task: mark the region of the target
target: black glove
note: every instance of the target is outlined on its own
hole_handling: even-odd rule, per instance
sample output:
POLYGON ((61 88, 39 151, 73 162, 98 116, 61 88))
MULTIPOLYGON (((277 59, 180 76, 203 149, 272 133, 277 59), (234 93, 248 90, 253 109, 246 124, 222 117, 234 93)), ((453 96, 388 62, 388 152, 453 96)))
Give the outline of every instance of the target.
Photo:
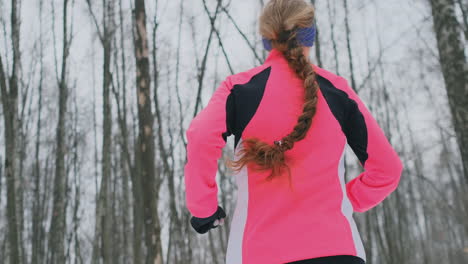
POLYGON ((222 207, 218 205, 217 211, 211 216, 204 218, 200 218, 193 216, 191 218, 190 222, 195 231, 201 234, 203 234, 209 231, 210 229, 218 227, 218 226, 223 224, 226 214, 222 207))

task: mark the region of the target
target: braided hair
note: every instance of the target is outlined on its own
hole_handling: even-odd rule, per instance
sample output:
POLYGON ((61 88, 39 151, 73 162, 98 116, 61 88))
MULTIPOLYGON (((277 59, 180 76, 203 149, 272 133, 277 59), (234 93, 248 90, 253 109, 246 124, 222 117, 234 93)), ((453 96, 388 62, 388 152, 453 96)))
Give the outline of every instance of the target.
POLYGON ((279 176, 284 168, 288 169, 289 182, 291 183, 291 174, 285 158, 285 152, 293 148, 295 143, 300 140, 304 139, 311 126, 317 107, 317 92, 319 88, 314 70, 308 57, 304 55, 303 48, 297 37, 297 30, 302 27, 308 27, 312 25, 314 21, 314 7, 302 0, 272 0, 265 7, 260 18, 260 32, 263 37, 271 40, 272 48, 276 49, 282 53, 287 61, 289 66, 304 83, 304 101, 302 113, 298 118, 296 124, 290 133, 279 140, 274 141, 274 144, 269 144, 257 138, 249 138, 242 140, 243 148, 239 149, 240 157, 237 161, 230 161, 226 164, 237 172, 244 166, 251 162, 258 164, 255 169, 259 171, 266 171, 271 170, 271 174, 265 180, 271 180, 275 177, 279 176))

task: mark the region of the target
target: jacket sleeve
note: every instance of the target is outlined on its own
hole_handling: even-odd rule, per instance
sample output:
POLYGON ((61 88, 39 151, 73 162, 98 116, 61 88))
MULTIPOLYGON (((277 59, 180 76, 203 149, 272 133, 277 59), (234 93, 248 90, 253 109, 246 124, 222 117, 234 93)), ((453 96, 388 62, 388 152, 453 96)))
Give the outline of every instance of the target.
POLYGON ((391 193, 396 189, 399 183, 403 168, 403 164, 397 153, 391 145, 383 131, 364 103, 349 85, 345 78, 341 78, 339 87, 348 94, 349 98, 347 108, 347 114, 344 131, 346 135, 348 144, 356 155, 365 170, 355 178, 346 183, 346 192, 353 207, 353 211, 360 212, 364 212, 374 207, 380 203, 391 193))
POLYGON ((218 189, 216 178, 218 167, 218 160, 222 154, 222 148, 226 145, 226 140, 223 134, 226 132, 226 101, 231 89, 229 77, 220 84, 214 93, 206 106, 197 114, 191 122, 186 132, 187 140, 187 161, 184 168, 184 176, 186 200, 186 205, 189 211, 193 216, 201 218, 210 217, 216 212, 218 205, 218 201, 217 197, 218 189))

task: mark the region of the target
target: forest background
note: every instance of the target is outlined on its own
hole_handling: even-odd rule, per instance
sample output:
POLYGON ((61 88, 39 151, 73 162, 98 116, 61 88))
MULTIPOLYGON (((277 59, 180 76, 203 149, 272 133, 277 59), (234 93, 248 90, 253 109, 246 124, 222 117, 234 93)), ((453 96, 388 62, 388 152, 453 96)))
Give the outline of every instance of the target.
MULTIPOLYGON (((258 31, 258 15, 266 1, 198 0, 100 0, 0 0, 0 259, 6 263, 224 263, 230 221, 204 235, 197 234, 189 224, 190 215, 185 206, 183 175, 186 141, 185 131, 190 121, 206 104, 213 92, 227 76, 260 65, 268 54, 263 48, 258 31)), ((468 0, 311 0, 316 6, 318 38, 311 56, 313 63, 345 77, 370 109, 401 157, 405 168, 398 189, 381 204, 367 212, 354 214, 368 255, 368 263, 391 264, 468 263, 468 0)), ((221 161, 217 177, 220 204, 232 217, 236 199, 236 182, 221 161)), ((348 181, 363 171, 354 155, 348 148, 346 158, 346 177, 348 181)), ((229 157, 233 155, 232 136, 222 153, 229 157)))

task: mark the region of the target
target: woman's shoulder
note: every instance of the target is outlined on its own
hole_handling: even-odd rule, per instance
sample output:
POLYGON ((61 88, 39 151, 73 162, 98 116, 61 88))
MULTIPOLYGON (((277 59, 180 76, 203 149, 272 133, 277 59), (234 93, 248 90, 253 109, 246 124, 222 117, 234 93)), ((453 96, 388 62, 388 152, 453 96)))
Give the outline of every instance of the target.
POLYGON ((227 76, 225 81, 226 81, 232 86, 236 85, 237 84, 243 84, 247 83, 255 76, 262 73, 268 74, 270 73, 271 65, 263 64, 258 66, 252 67, 243 71, 227 76))
POLYGON ((321 77, 326 79, 333 83, 342 82, 343 80, 346 81, 346 79, 339 75, 331 71, 320 67, 314 64, 312 64, 313 68, 317 75, 321 76, 321 77))
POLYGON ((315 72, 319 77, 317 78, 323 78, 323 79, 331 84, 331 87, 341 90, 347 93, 348 94, 351 92, 348 83, 347 79, 329 70, 320 67, 316 65, 312 64, 313 67, 315 72))

